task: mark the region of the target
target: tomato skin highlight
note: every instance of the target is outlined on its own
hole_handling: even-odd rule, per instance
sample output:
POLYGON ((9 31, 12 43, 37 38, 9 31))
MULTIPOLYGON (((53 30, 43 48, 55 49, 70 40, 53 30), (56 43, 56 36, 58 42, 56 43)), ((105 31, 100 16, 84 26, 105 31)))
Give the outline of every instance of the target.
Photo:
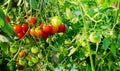
POLYGON ((65 24, 60 24, 58 31, 59 32, 65 32, 66 31, 66 27, 65 24))
POLYGON ((42 36, 43 31, 41 29, 37 28, 35 28, 35 36, 37 37, 42 36))
POLYGON ((27 32, 28 28, 28 24, 22 24, 22 30, 25 34, 27 32))
POLYGON ((10 19, 9 16, 6 16, 6 22, 9 23, 10 23, 10 19))
POLYGON ((34 28, 31 28, 30 31, 30 35, 35 36, 35 32, 34 28))
POLYGON ((35 23, 36 25, 37 20, 36 17, 32 17, 29 21, 29 23, 32 27, 35 23))
POLYGON ((21 32, 17 34, 18 38, 20 39, 24 37, 25 33, 21 32))
POLYGON ((50 34, 52 30, 52 26, 50 25, 46 25, 48 26, 43 26, 43 32, 50 34))
POLYGON ((59 26, 62 22, 61 18, 58 16, 56 16, 52 18, 51 22, 52 26, 59 26))
POLYGON ((19 24, 15 25, 13 28, 15 33, 19 33, 22 32, 22 26, 19 24))

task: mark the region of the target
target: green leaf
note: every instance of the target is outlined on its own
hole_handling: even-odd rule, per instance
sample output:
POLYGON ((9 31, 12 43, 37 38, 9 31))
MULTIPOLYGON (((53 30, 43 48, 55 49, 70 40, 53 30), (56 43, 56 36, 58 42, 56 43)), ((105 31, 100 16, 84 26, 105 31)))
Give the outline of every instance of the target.
POLYGON ((70 8, 66 8, 66 15, 67 19, 71 19, 72 18, 72 14, 70 8))
POLYGON ((70 51, 71 52, 67 55, 70 56, 76 51, 76 48, 73 47, 70 51))
POLYGON ((105 50, 109 47, 110 43, 110 39, 108 38, 104 38, 103 41, 103 47, 105 50))
POLYGON ((0 7, 0 16, 3 20, 4 22, 4 26, 1 28, 3 32, 7 33, 9 35, 13 35, 11 36, 15 35, 15 34, 12 27, 11 26, 11 25, 6 23, 6 18, 4 13, 2 9, 0 7))
POLYGON ((4 26, 4 21, 0 16, 0 28, 4 26))
POLYGON ((9 50, 7 49, 9 49, 9 45, 5 42, 1 42, 0 40, 0 46, 2 51, 7 55, 9 54, 9 50))
POLYGON ((111 52, 115 55, 116 55, 116 46, 113 42, 110 47, 111 52))
POLYGON ((33 9, 37 9, 37 1, 35 0, 31 0, 30 2, 31 6, 33 9))

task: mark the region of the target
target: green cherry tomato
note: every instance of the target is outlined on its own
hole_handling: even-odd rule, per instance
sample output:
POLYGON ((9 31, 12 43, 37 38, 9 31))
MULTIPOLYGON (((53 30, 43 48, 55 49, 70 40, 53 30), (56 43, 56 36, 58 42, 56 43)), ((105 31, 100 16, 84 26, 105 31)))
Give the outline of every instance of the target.
POLYGON ((37 56, 33 56, 31 59, 33 63, 36 63, 34 64, 38 63, 38 59, 39 60, 37 56))
POLYGON ((10 47, 10 52, 14 54, 15 53, 17 52, 17 47, 10 47))
POLYGON ((89 37, 89 40, 94 43, 97 43, 101 41, 101 34, 97 32, 92 32, 89 37))
POLYGON ((32 67, 33 65, 34 67, 34 62, 33 64, 32 60, 29 60, 28 62, 28 66, 32 67))
POLYGON ((60 26, 61 23, 62 25, 62 21, 60 17, 56 16, 52 18, 51 22, 52 26, 60 26))
POLYGON ((25 66, 27 62, 26 59, 22 58, 19 59, 19 64, 23 66, 25 66))
POLYGON ((39 51, 38 47, 32 47, 31 50, 31 52, 35 54, 38 53, 38 49, 39 51))

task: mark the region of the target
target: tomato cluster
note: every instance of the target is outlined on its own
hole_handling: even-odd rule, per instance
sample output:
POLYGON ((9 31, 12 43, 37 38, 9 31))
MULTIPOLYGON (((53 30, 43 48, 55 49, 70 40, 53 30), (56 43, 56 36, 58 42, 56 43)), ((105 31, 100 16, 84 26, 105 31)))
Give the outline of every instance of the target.
POLYGON ((20 25, 22 24, 17 24, 13 27, 14 31, 17 35, 19 39, 23 38, 28 29, 28 24, 26 24, 28 23, 24 24, 20 25))
POLYGON ((38 25, 34 25, 38 22, 37 21, 36 17, 32 16, 31 17, 29 13, 27 16, 27 24, 21 24, 23 25, 17 24, 14 26, 14 31, 17 35, 19 39, 23 38, 26 32, 28 32, 28 34, 36 38, 36 39, 41 36, 41 37, 46 38, 47 38, 51 35, 55 34, 56 33, 64 33, 66 30, 66 25, 63 23, 62 22, 60 18, 61 17, 56 16, 52 18, 50 24, 47 24, 43 23, 37 26, 38 25), (27 28, 31 27, 30 28, 30 29, 27 28))
POLYGON ((23 70, 25 66, 27 66, 31 67, 38 63, 39 59, 36 55, 37 53, 38 55, 39 49, 38 51, 38 47, 34 46, 32 47, 31 48, 31 52, 28 53, 25 49, 24 51, 24 49, 20 51, 18 56, 16 60, 16 64, 18 69, 21 70, 23 70))

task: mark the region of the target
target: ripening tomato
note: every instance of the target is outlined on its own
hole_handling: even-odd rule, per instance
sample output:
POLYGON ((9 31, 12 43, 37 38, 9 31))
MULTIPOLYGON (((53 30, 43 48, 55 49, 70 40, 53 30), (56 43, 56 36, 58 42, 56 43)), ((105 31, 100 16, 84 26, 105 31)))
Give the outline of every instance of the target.
POLYGON ((92 32, 89 37, 90 41, 94 43, 97 43, 101 41, 101 37, 100 33, 94 32, 92 32))
POLYGON ((25 67, 19 64, 17 64, 17 68, 20 70, 23 70, 24 68, 25 67))
POLYGON ((33 63, 36 63, 34 64, 38 63, 39 60, 37 56, 33 56, 31 59, 33 63))
POLYGON ((10 47, 10 52, 14 54, 15 53, 17 52, 17 47, 10 47))
POLYGON ((29 23, 31 26, 35 24, 36 24, 37 20, 36 17, 32 17, 29 21, 29 23))
POLYGON ((51 23, 53 26, 59 26, 62 22, 61 18, 58 16, 56 16, 52 18, 51 23))
POLYGON ((42 30, 38 28, 35 28, 35 36, 40 37, 38 36, 42 36, 42 30))
POLYGON ((51 25, 47 25, 45 26, 44 24, 43 28, 43 32, 50 34, 52 30, 52 26, 51 25))
POLYGON ((9 16, 6 16, 6 22, 9 23, 10 23, 10 19, 9 16))
POLYGON ((22 30, 24 33, 27 32, 28 28, 28 24, 22 24, 22 30))
POLYGON ((19 52, 19 56, 24 58, 27 54, 28 53, 24 50, 22 50, 19 52))
POLYGON ((36 29, 32 28, 30 30, 30 35, 35 36, 35 30, 36 29))
POLYGON ((32 67, 33 65, 34 67, 34 62, 33 64, 32 60, 29 60, 28 62, 28 66, 32 67))
POLYGON ((25 33, 21 32, 17 34, 18 38, 20 39, 24 37, 25 33))
POLYGON ((15 33, 19 33, 22 32, 22 26, 20 24, 16 24, 13 28, 15 33))
POLYGON ((35 54, 38 53, 38 49, 39 51, 38 47, 35 46, 31 48, 31 52, 35 54))
POLYGON ((58 32, 58 27, 54 26, 52 26, 52 29, 51 34, 54 34, 58 32))
POLYGON ((65 24, 60 24, 58 31, 59 32, 65 32, 66 31, 66 27, 65 24))
POLYGON ((23 66, 25 66, 27 63, 26 59, 22 58, 19 59, 19 64, 23 66))

